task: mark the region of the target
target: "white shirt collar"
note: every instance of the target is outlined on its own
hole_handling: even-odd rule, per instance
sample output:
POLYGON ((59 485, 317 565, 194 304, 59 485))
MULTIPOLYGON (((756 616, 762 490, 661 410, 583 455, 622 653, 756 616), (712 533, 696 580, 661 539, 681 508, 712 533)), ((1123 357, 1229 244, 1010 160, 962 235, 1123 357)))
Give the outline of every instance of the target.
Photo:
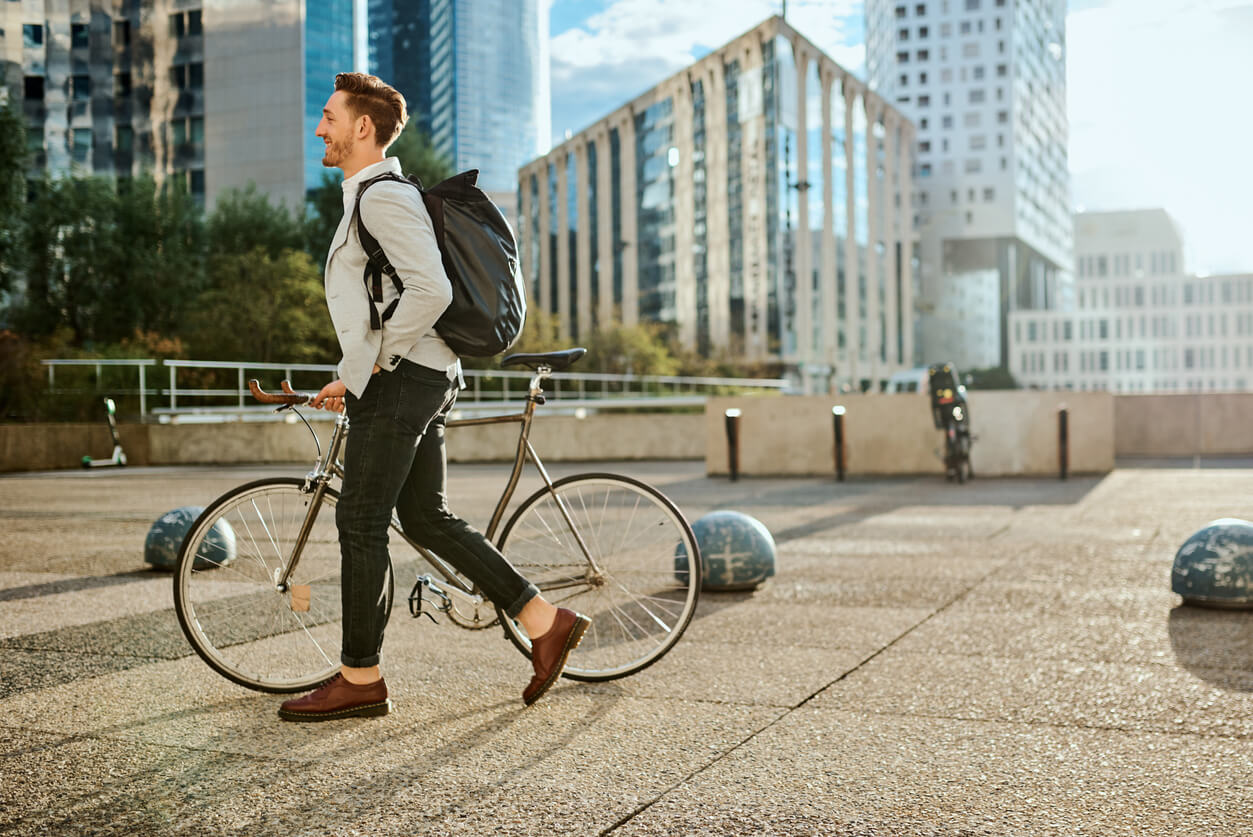
POLYGON ((388 157, 379 162, 365 167, 351 177, 343 180, 342 187, 346 195, 351 193, 354 197, 359 184, 373 177, 390 172, 398 174, 402 173, 400 162, 397 157, 388 157))

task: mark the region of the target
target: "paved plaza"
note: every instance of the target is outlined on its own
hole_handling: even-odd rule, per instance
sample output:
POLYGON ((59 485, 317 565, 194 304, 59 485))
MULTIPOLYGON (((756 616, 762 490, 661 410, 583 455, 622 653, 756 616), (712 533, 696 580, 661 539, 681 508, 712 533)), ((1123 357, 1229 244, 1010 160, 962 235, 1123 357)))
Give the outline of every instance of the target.
MULTIPOLYGON (((152 521, 174 506, 200 505, 245 480, 304 468, 152 468, 0 477, 0 833, 39 835, 550 835, 1253 835, 1253 614, 1184 608, 1168 586, 1174 551, 1189 534, 1215 517, 1249 517, 1253 469, 1141 467, 1068 480, 979 480, 957 487, 937 476, 903 479, 709 479, 701 462, 562 465, 554 471, 619 470, 659 484, 693 519, 716 508, 738 509, 764 521, 778 542, 778 575, 754 593, 706 594, 686 636, 666 658, 633 678, 597 685, 563 682, 532 709, 521 704, 529 663, 495 630, 476 632, 411 620, 400 603, 388 630, 383 664, 396 707, 388 717, 319 724, 282 724, 275 713, 281 697, 249 692, 216 675, 192 653, 173 615, 171 576, 143 564, 143 540, 152 521)), ((483 526, 505 473, 502 466, 452 466, 453 507, 483 526)))

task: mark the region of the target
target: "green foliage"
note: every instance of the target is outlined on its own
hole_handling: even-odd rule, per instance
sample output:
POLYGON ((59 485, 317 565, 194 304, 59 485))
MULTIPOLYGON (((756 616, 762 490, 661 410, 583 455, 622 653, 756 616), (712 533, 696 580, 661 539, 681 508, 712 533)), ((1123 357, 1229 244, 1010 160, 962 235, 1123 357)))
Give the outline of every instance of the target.
POLYGON ((242 360, 266 362, 324 362, 333 355, 329 344, 335 337, 323 297, 323 285, 318 267, 304 252, 290 248, 274 253, 259 245, 246 252, 220 251, 211 255, 208 268, 209 286, 196 300, 186 326, 187 342, 195 356, 220 360, 242 360))
POLYGON ((418 128, 416 120, 409 120, 401 134, 388 149, 387 156, 398 158, 403 171, 408 175, 418 177, 424 186, 433 186, 455 174, 452 161, 435 148, 428 137, 418 128))
POLYGON ((241 254, 260 249, 271 257, 279 255, 284 250, 301 248, 304 241, 303 223, 284 206, 271 204, 267 196, 259 192, 250 184, 246 190, 229 190, 218 196, 215 207, 207 222, 208 247, 210 254, 241 254))
POLYGON ((974 389, 989 390, 1020 389, 1019 385, 1006 367, 990 367, 988 368, 970 370, 968 374, 970 379, 969 388, 974 389))
POLYGON ((7 103, 0 111, 0 293, 11 290, 18 274, 22 243, 23 226, 21 220, 25 202, 26 184, 25 174, 27 154, 24 118, 7 103))

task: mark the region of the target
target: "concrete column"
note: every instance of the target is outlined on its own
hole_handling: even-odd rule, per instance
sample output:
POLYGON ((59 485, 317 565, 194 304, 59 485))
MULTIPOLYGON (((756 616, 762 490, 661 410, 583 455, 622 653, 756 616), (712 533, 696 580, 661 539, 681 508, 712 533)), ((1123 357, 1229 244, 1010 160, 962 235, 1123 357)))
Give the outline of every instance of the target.
POLYGON ((878 164, 876 151, 878 139, 873 135, 882 111, 879 103, 867 94, 864 99, 867 121, 866 162, 869 197, 868 202, 868 244, 866 258, 867 268, 867 318, 866 327, 869 358, 869 376, 873 386, 882 375, 879 345, 881 336, 879 321, 880 310, 879 283, 880 258, 877 251, 877 246, 883 235, 879 218, 885 185, 877 175, 878 164))
POLYGON ((821 69, 823 129, 822 135, 823 173, 822 193, 824 210, 821 249, 821 295, 820 308, 822 343, 822 360, 838 371, 837 363, 838 341, 838 281, 834 232, 833 177, 831 130, 831 96, 834 73, 830 63, 823 61, 820 65, 821 69))
POLYGON ((761 73, 763 62, 761 43, 754 39, 741 57, 743 70, 739 82, 739 96, 742 101, 748 96, 756 115, 741 121, 741 163, 743 198, 743 275, 745 310, 745 357, 752 362, 767 358, 768 283, 775 279, 767 273, 768 236, 766 220, 767 201, 766 180, 771 174, 768 170, 765 147, 766 129, 762 106, 763 96, 761 73))
POLYGON ((706 146, 705 150, 707 225, 706 236, 710 341, 713 348, 720 349, 728 347, 730 326, 729 295, 730 247, 739 243, 729 241, 728 197, 727 181, 728 165, 725 63, 719 59, 705 74, 703 79, 706 87, 706 146))
POLYGON ((896 246, 899 241, 900 217, 896 196, 900 193, 896 181, 896 160, 900 119, 891 111, 885 111, 884 199, 885 203, 886 228, 881 232, 885 245, 885 272, 887 277, 885 297, 886 375, 900 368, 902 363, 897 347, 897 317, 899 302, 897 298, 896 281, 897 263, 896 246))
POLYGON ((674 146, 679 153, 678 165, 672 173, 674 177, 674 209, 675 225, 674 264, 676 317, 680 344, 689 348, 696 348, 697 318, 693 245, 694 207, 693 156, 693 119, 691 81, 688 74, 684 72, 663 95, 672 97, 674 120, 674 146))
POLYGON ((613 280, 614 250, 612 212, 612 164, 608 125, 602 124, 596 128, 594 136, 597 165, 598 262, 597 283, 598 306, 597 319, 599 328, 606 328, 614 320, 613 280))
POLYGON ((558 231, 557 242, 557 285, 556 294, 559 323, 559 335, 564 339, 568 339, 573 332, 574 320, 571 302, 570 283, 571 270, 569 246, 569 222, 567 204, 569 191, 567 157, 570 148, 562 146, 555 155, 557 171, 556 227, 558 231))
POLYGON ((547 316, 553 311, 552 303, 553 299, 551 253, 550 241, 552 226, 555 222, 550 213, 550 205, 548 168, 555 156, 549 156, 541 160, 537 174, 538 183, 539 217, 539 239, 537 243, 539 250, 539 265, 538 290, 540 310, 547 316))
POLYGON ((621 237, 622 257, 622 308, 621 317, 623 325, 636 325, 638 321, 638 235, 636 189, 636 165, 634 119, 629 109, 618 121, 620 153, 621 237))
POLYGON ((591 290, 591 237, 588 180, 588 159, 586 139, 580 138, 574 148, 577 184, 569 184, 569 188, 576 189, 576 210, 578 218, 576 246, 576 257, 575 274, 577 286, 577 300, 574 324, 572 334, 578 337, 584 337, 592 331, 591 290))
POLYGON ((862 325, 859 318, 858 243, 856 238, 853 121, 852 115, 861 86, 849 76, 844 76, 845 111, 845 165, 847 174, 846 193, 845 300, 846 373, 842 376, 855 387, 860 377, 860 337, 862 325))
MULTIPOLYGON (((795 56, 797 79, 797 160, 796 187, 798 194, 793 263, 795 278, 795 313, 793 323, 797 336, 796 364, 803 366, 815 360, 813 342, 812 248, 809 218, 809 189, 820 184, 808 184, 808 116, 807 109, 808 65, 812 58, 805 50, 799 50, 795 56)), ((807 379, 803 372, 803 381, 807 379)))
POLYGON ((914 139, 913 131, 903 123, 898 147, 898 169, 901 174, 901 207, 899 211, 899 232, 902 249, 901 256, 901 296, 898 302, 902 315, 902 363, 905 368, 914 366, 914 306, 912 266, 915 235, 912 206, 912 156, 910 152, 914 139))

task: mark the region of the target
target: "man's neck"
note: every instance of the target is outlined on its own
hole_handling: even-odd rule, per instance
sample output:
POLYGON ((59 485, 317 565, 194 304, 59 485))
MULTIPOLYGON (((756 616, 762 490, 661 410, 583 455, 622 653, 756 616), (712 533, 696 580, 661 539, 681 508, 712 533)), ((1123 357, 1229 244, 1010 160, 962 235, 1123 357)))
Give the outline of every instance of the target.
POLYGON ((341 168, 345 180, 349 179, 357 174, 366 167, 382 162, 385 158, 383 149, 378 149, 376 153, 365 154, 345 163, 341 168))

